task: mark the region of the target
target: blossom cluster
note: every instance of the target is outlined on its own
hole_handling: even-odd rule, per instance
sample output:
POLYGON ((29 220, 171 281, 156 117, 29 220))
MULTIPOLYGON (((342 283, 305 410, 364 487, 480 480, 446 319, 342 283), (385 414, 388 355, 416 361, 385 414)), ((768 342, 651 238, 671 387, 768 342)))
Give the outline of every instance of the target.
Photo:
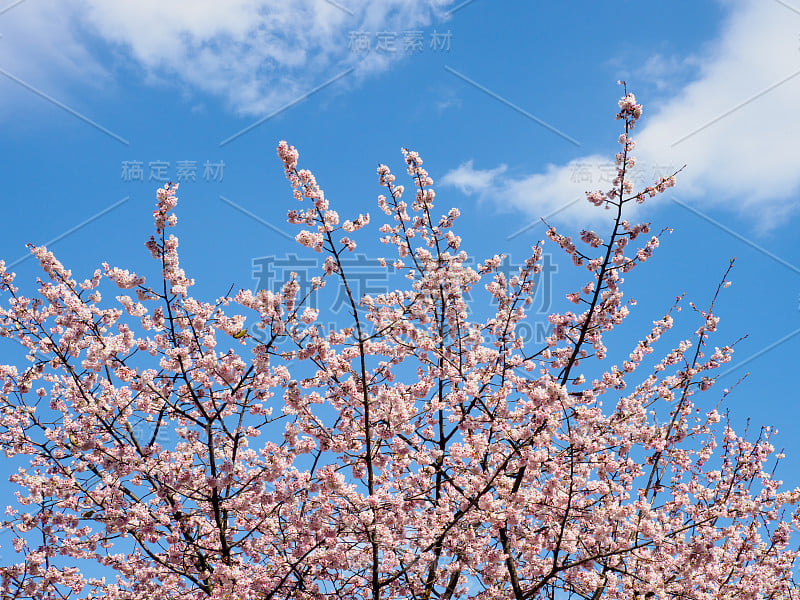
POLYGON ((18 343, 25 357, 18 365, 0 365, 0 449, 23 466, 9 478, 19 490, 0 527, 12 544, 0 568, 0 596, 11 598, 340 599, 453 598, 537 600, 560 597, 638 600, 798 597, 792 575, 799 555, 791 542, 800 525, 800 489, 787 489, 771 475, 777 459, 768 427, 749 437, 735 433, 715 407, 731 390, 716 391, 714 372, 733 358, 733 345, 708 346, 720 323, 715 306, 728 272, 708 307, 685 311, 698 321, 685 338, 675 332, 682 296, 619 354, 607 341, 636 305, 623 294, 624 277, 658 252, 660 234, 624 218, 627 205, 673 185, 672 175, 633 195, 625 173, 636 164, 629 132, 643 110, 626 90, 617 115, 626 124, 613 192, 591 192, 588 200, 613 210, 608 236, 584 229, 575 239, 551 228, 516 271, 507 273, 501 252, 471 266, 456 230, 458 209, 436 214, 434 183, 417 152, 401 150, 415 195, 409 204, 387 165, 378 166, 380 239, 391 254, 380 260, 400 270, 409 282, 393 292, 357 297, 343 255, 355 247, 354 236, 372 224, 367 213, 340 219, 310 171, 299 168, 299 152, 284 141, 276 148, 299 207, 286 212, 300 246, 326 255, 320 274, 310 282, 315 293, 336 277, 346 290, 351 323, 326 330, 294 276, 279 290, 239 291, 207 303, 192 297, 178 254, 178 238, 165 232, 177 224, 175 185, 158 190, 153 237, 145 243, 158 268, 148 277, 108 264, 80 282, 45 247, 30 247, 49 280, 39 280, 37 295, 23 295, 0 260, 0 337, 18 343), (529 318, 546 243, 559 247, 585 278, 565 294, 569 309, 547 315, 553 331, 539 347, 524 341, 519 328, 529 318), (493 300, 480 318, 467 311, 465 295, 474 288, 493 300), (248 334, 248 322, 266 333, 256 341, 248 334), (103 304, 105 288, 117 304, 103 304), (81 572, 88 560, 98 568, 81 572))

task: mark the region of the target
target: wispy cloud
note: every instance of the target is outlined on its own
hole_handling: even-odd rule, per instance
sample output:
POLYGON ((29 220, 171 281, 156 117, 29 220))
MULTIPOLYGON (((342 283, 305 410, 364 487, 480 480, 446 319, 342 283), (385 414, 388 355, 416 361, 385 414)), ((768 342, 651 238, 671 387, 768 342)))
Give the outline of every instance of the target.
MULTIPOLYGON (((699 66, 696 78, 655 106, 645 104, 645 116, 632 134, 637 141, 638 173, 644 180, 672 167, 688 166, 678 179, 680 195, 710 204, 719 204, 752 217, 759 228, 765 231, 800 208, 800 154, 796 151, 800 130, 797 108, 800 104, 800 49, 797 44, 800 19, 781 4, 744 0, 730 3, 731 12, 718 38, 705 45, 702 55, 683 58, 685 63, 699 66)), ((580 176, 581 164, 610 164, 616 149, 610 147, 608 157, 587 156, 561 166, 548 165, 542 173, 511 178, 504 170, 491 176, 493 187, 483 191, 482 197, 492 197, 501 207, 511 206, 537 217, 574 200, 577 195, 591 189, 608 190, 609 184, 601 180, 603 172, 580 176)), ((558 214, 560 222, 583 222, 599 212, 587 203, 580 203, 558 214)), ((466 173, 463 165, 444 178, 452 184, 468 174, 474 179, 496 171, 488 164, 485 171, 466 173)), ((651 70, 670 69, 670 65, 649 61, 651 70)), ((635 90, 635 80, 628 85, 635 90)))
MULTIPOLYGON (((95 89, 108 83, 107 72, 88 49, 87 44, 76 37, 75 32, 80 22, 79 4, 63 2, 56 0, 36 0, 19 3, 8 3, 0 16, 0 67, 9 73, 54 96, 61 97, 74 81, 80 81, 82 89, 95 89)), ((0 108, 8 114, 22 106, 28 107, 30 102, 30 92, 7 79, 3 86, 0 108)), ((42 106, 46 106, 46 100, 42 100, 42 106)))
POLYGON ((479 202, 494 202, 500 211, 520 211, 530 214, 534 222, 546 215, 553 215, 554 220, 561 222, 590 223, 601 223, 605 215, 585 200, 585 192, 599 186, 588 182, 600 182, 599 187, 610 188, 614 168, 607 158, 599 155, 591 155, 561 166, 548 164, 544 173, 519 176, 510 175, 506 164, 490 169, 476 169, 473 165, 474 161, 470 160, 445 174, 440 181, 441 185, 455 187, 467 196, 475 196, 479 202))
POLYGON ((275 0, 196 0, 191 3, 142 0, 133 3, 84 0, 72 3, 53 0, 39 0, 21 3, 0 16, 0 33, 2 37, 1 67, 57 95, 75 81, 85 90, 85 85, 114 85, 113 73, 102 57, 110 52, 118 54, 120 64, 131 64, 151 82, 178 82, 184 90, 197 90, 223 99, 230 109, 243 116, 262 116, 280 107, 336 73, 355 66, 355 74, 344 85, 354 85, 405 57, 403 35, 448 19, 457 0, 297 0, 290 2, 275 0), (374 51, 378 31, 395 34, 400 51, 379 53, 374 51), (373 52, 354 51, 350 38, 359 33, 368 35, 373 52))
MULTIPOLYGON (((683 81, 692 80, 697 77, 699 70, 698 57, 694 55, 681 56, 673 54, 663 54, 659 53, 648 57, 643 64, 636 66, 632 71, 631 75, 625 75, 624 78, 634 82, 642 81, 652 83, 658 92, 667 94, 683 81)), ((618 60, 614 63, 624 72, 631 67, 618 60)))
POLYGON ((404 53, 353 52, 350 35, 362 31, 369 35, 374 46, 376 32, 396 32, 398 46, 403 32, 421 28, 447 16, 446 10, 455 0, 383 0, 378 3, 367 0, 300 0, 289 2, 274 0, 197 0, 190 4, 157 0, 140 0, 135 3, 120 3, 101 0, 85 0, 86 9, 81 15, 85 23, 98 35, 130 57, 154 79, 174 78, 196 89, 223 98, 230 108, 242 115, 253 116, 267 114, 345 68, 356 66, 356 77, 345 83, 350 85, 402 57, 404 53))
POLYGON ((483 195, 492 189, 498 179, 507 169, 507 165, 501 165, 494 169, 482 170, 473 168, 473 161, 469 160, 461 165, 457 168, 447 173, 441 180, 442 185, 453 186, 457 188, 466 195, 478 194, 483 195))

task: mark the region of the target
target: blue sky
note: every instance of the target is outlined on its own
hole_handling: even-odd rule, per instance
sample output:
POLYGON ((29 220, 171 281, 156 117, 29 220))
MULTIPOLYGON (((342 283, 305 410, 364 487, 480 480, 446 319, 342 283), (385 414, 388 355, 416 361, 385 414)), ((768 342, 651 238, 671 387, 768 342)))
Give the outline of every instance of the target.
MULTIPOLYGON (((608 214, 581 199, 586 189, 606 188, 604 166, 614 159, 620 130, 613 118, 623 78, 646 110, 634 134, 642 182, 686 165, 675 189, 643 206, 636 218, 672 228, 652 260, 626 277, 626 292, 640 302, 617 338, 625 354, 681 293, 705 308, 732 257, 737 256, 731 287, 720 298, 721 325, 710 346, 728 344, 745 335, 720 389, 751 373, 726 402, 738 427, 777 424, 788 457, 780 471, 787 484, 800 485, 797 388, 794 379, 800 344, 800 249, 797 238, 800 179, 800 3, 780 0, 648 3, 537 3, 520 1, 337 0, 193 2, 142 0, 135 3, 31 0, 0 6, 0 120, 3 130, 0 193, 4 216, 0 253, 28 292, 39 271, 35 261, 26 259, 25 243, 47 244, 77 277, 89 276, 103 261, 147 274, 154 268, 143 245, 151 233, 155 190, 167 180, 180 180, 178 214, 181 259, 198 297, 209 301, 234 288, 254 288, 254 258, 281 259, 292 253, 316 259, 292 240, 296 232, 285 221, 285 211, 295 205, 274 148, 284 138, 299 149, 301 167, 310 168, 343 219, 369 211, 378 224, 376 164, 387 163, 403 183, 402 146, 419 151, 436 184, 438 209, 460 208, 459 230, 465 249, 479 260, 502 251, 519 263, 544 232, 539 216, 573 236, 586 224, 607 236, 608 214)), ((552 301, 542 311, 557 309, 578 281, 564 258, 548 246, 560 268, 552 277, 552 301)), ((686 307, 675 327, 687 335, 699 325, 686 307)), ((367 238, 377 225, 358 239, 368 257, 379 251, 367 238)), ((720 393, 716 387, 703 400, 715 405, 720 393)))

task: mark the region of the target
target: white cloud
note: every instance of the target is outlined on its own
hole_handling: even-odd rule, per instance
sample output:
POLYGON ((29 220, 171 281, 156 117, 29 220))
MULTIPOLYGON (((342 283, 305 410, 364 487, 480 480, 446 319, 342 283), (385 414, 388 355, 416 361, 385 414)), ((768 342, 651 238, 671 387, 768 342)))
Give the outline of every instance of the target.
POLYGON ((82 80, 88 69, 105 72, 86 49, 99 39, 119 54, 120 63, 128 62, 142 68, 150 81, 174 81, 223 98, 231 109, 243 115, 262 115, 293 100, 351 66, 358 67, 348 79, 351 85, 406 55, 403 49, 403 32, 420 29, 446 17, 445 8, 455 0, 336 0, 294 0, 290 2, 275 0, 138 0, 134 2, 109 2, 105 0, 77 0, 71 3, 49 0, 24 3, 1 16, 0 31, 3 35, 3 68, 15 71, 21 79, 55 83, 58 73, 82 80), (374 51, 376 32, 395 32, 398 51, 380 54, 374 51), (350 32, 367 32, 373 50, 368 53, 353 52, 349 44, 350 32))
POLYGON ((668 93, 670 89, 674 89, 678 81, 696 77, 698 69, 697 56, 692 55, 684 56, 653 54, 640 67, 636 68, 632 76, 628 77, 632 82, 643 81, 652 82, 658 91, 668 93))
POLYGON ((473 161, 471 160, 462 164, 457 168, 447 173, 441 180, 442 185, 457 187, 462 193, 467 195, 478 194, 484 194, 492 188, 499 175, 503 174, 507 168, 505 164, 491 170, 477 170, 473 168, 473 161))
POLYGON ((367 32, 374 50, 376 31, 396 32, 398 46, 403 46, 402 32, 430 24, 435 18, 443 16, 442 9, 450 0, 431 3, 427 0, 343 0, 335 3, 324 0, 298 0, 290 2, 275 0, 196 0, 192 1, 140 0, 134 3, 109 2, 105 0, 86 0, 86 19, 107 41, 122 46, 153 76, 175 77, 201 90, 224 97, 232 108, 242 114, 261 115, 296 98, 350 66, 358 66, 356 78, 383 69, 392 59, 403 56, 402 47, 395 54, 357 53, 349 45, 351 32, 367 32))
MULTIPOLYGON (((798 192, 800 188, 800 153, 796 150, 800 137, 800 49, 798 45, 799 16, 779 3, 748 0, 729 4, 731 12, 718 39, 707 44, 702 55, 685 59, 699 65, 699 76, 655 108, 645 105, 645 115, 631 135, 638 142, 634 154, 642 167, 635 172, 652 179, 652 173, 687 164, 686 169, 678 176, 678 186, 668 192, 682 198, 736 210, 750 217, 760 229, 768 229, 799 209, 798 192)), ((486 192, 502 207, 512 206, 537 217, 569 204, 585 189, 608 189, 608 183, 599 184, 596 178, 579 183, 573 180, 577 163, 610 163, 618 147, 614 145, 607 157, 584 157, 564 166, 549 165, 544 172, 519 178, 495 177, 492 191, 486 192)), ((599 211, 585 200, 564 210, 553 218, 564 222, 583 223, 596 217, 599 211)))
MULTIPOLYGON (((551 164, 546 166, 545 172, 520 177, 506 176, 507 165, 503 164, 493 169, 474 169, 472 159, 447 172, 440 180, 440 185, 456 187, 466 195, 476 195, 479 202, 492 201, 500 211, 519 211, 531 214, 533 223, 542 217, 549 221, 577 223, 583 225, 607 222, 607 215, 586 201, 586 192, 596 188, 609 189, 616 170, 613 163, 601 155, 590 155, 561 166, 551 164)), ((651 169, 660 172, 666 167, 655 164, 651 169)))
POLYGON ((701 78, 686 86, 650 118, 638 137, 640 145, 650 156, 659 156, 670 162, 688 164, 680 185, 693 195, 715 203, 735 203, 733 207, 759 217, 762 226, 768 227, 798 207, 796 196, 800 182, 800 155, 797 151, 800 129, 797 113, 800 102, 800 51, 798 44, 800 17, 778 3, 765 3, 751 0, 738 6, 701 69, 701 78))
POLYGON ((24 106, 30 110, 32 93, 11 78, 17 79, 45 94, 51 95, 69 86, 71 82, 80 81, 81 87, 97 89, 107 82, 107 73, 87 49, 85 44, 76 39, 74 32, 80 20, 78 5, 56 0, 38 0, 25 2, 11 7, 0 15, 0 68, 6 75, 0 77, 3 87, 0 108, 10 113, 24 106))

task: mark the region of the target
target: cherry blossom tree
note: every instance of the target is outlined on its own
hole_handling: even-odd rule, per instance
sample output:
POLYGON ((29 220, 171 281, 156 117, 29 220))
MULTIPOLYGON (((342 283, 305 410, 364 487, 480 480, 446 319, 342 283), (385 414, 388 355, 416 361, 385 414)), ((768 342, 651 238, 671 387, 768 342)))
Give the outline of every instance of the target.
POLYGON ((799 553, 791 539, 799 524, 800 489, 786 490, 771 474, 779 455, 770 443, 771 429, 740 437, 714 407, 730 391, 714 392, 714 370, 731 360, 732 346, 708 346, 719 319, 713 311, 727 271, 706 310, 696 308, 697 330, 674 345, 666 344, 681 297, 619 358, 607 350, 607 336, 624 320, 633 301, 622 299, 623 275, 645 263, 660 243, 647 224, 630 224, 625 211, 675 184, 672 174, 635 193, 628 174, 634 166, 632 130, 643 109, 626 89, 616 117, 624 124, 613 190, 588 192, 588 201, 607 208, 612 225, 606 237, 582 230, 579 243, 549 227, 546 234, 586 276, 583 288, 563 291, 576 310, 549 314, 552 332, 541 347, 527 347, 517 328, 529 315, 545 241, 537 244, 516 275, 505 277, 498 254, 472 268, 453 228, 459 210, 436 217, 432 182, 417 152, 402 150, 414 190, 410 204, 387 166, 378 167, 382 240, 393 256, 382 260, 407 276, 403 289, 358 298, 343 258, 356 247, 355 233, 370 224, 369 214, 342 221, 293 147, 282 141, 277 150, 300 208, 287 212, 300 244, 326 257, 312 290, 343 285, 349 306, 347 326, 325 330, 294 278, 276 292, 243 290, 206 303, 189 296, 193 281, 181 270, 175 235, 176 185, 158 190, 154 234, 146 245, 162 272, 152 280, 107 264, 80 282, 45 247, 30 247, 48 278, 38 280, 38 296, 23 296, 0 261, 0 286, 7 300, 0 310, 0 335, 21 345, 28 365, 0 367, 0 444, 7 458, 23 465, 9 480, 19 491, 2 524, 4 539, 14 540, 0 568, 2 598, 215 599, 626 599, 724 599, 798 598, 792 572, 799 553), (471 313, 465 295, 472 289, 494 302, 483 320, 471 313), (116 303, 103 302, 100 288, 114 290, 116 303), (257 340, 246 322, 265 332, 257 340))

